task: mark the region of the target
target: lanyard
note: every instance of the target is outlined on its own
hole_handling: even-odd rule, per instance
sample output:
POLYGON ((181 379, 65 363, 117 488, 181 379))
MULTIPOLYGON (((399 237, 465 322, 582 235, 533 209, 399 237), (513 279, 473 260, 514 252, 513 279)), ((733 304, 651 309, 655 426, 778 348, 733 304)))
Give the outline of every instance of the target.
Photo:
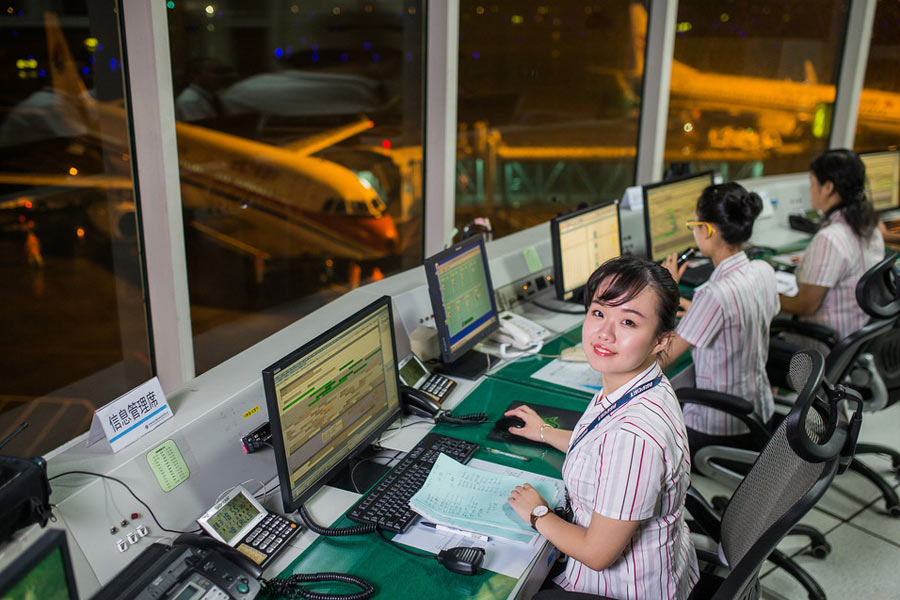
POLYGON ((660 383, 664 376, 660 375, 650 381, 633 388, 627 392, 614 403, 604 409, 588 426, 585 430, 583 430, 570 446, 569 451, 571 452, 577 445, 581 441, 605 418, 635 397, 651 389, 660 383))

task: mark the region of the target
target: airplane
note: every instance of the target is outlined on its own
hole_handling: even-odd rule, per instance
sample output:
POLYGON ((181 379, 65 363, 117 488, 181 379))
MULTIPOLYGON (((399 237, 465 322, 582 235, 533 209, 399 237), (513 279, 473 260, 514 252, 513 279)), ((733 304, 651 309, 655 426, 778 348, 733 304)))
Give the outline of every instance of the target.
MULTIPOLYGON (((354 122, 283 146, 274 146, 186 122, 176 121, 177 145, 183 207, 188 225, 223 245, 254 257, 259 268, 273 258, 295 258, 309 254, 360 262, 394 255, 402 251, 395 222, 374 186, 352 169, 313 155, 374 126, 373 121, 363 117, 354 122)), ((126 109, 122 100, 99 102, 86 91, 55 14, 47 12, 45 18, 53 94, 70 108, 61 114, 70 120, 71 130, 86 132, 76 138, 81 143, 102 140, 106 156, 121 152, 122 161, 105 160, 106 175, 83 174, 74 166, 60 173, 0 172, 0 184, 52 187, 69 190, 103 190, 115 200, 86 211, 93 224, 116 240, 136 236, 126 109)), ((0 210, 37 210, 42 194, 15 197, 0 203, 0 210)))

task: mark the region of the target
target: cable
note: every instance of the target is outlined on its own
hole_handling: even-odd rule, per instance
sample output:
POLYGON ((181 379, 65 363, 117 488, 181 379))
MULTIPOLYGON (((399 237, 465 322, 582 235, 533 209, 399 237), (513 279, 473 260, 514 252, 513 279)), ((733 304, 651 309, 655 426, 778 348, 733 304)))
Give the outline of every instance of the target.
POLYGON ((308 600, 366 600, 374 594, 375 588, 365 580, 357 576, 333 572, 323 572, 312 574, 294 574, 286 578, 267 579, 261 579, 264 594, 272 598, 284 598, 291 599, 302 598, 308 600), (338 594, 315 592, 300 584, 310 582, 328 582, 330 581, 350 584, 359 587, 363 591, 344 594, 338 594))
POLYGON ((582 310, 576 311, 570 311, 564 310, 539 303, 535 300, 531 300, 531 303, 539 308, 552 312, 564 314, 580 315, 584 315, 586 311, 582 310))
POLYGON ((188 531, 168 529, 162 525, 150 507, 134 493, 132 489, 122 480, 110 476, 92 472, 78 470, 74 470, 58 474, 48 479, 48 482, 63 476, 75 474, 89 475, 114 481, 125 487, 128 492, 143 506, 146 508, 156 524, 161 530, 172 533, 198 533, 202 530, 199 528, 194 530, 188 531))
POLYGON ((366 534, 375 532, 378 527, 374 524, 365 524, 342 528, 323 527, 314 521, 303 504, 298 509, 300 516, 307 528, 319 535, 333 537, 337 537, 366 534))
POLYGON ((433 559, 437 560, 437 556, 433 554, 426 554, 415 552, 404 547, 400 544, 386 537, 384 531, 380 529, 375 529, 381 539, 389 544, 402 551, 411 555, 419 557, 433 559))

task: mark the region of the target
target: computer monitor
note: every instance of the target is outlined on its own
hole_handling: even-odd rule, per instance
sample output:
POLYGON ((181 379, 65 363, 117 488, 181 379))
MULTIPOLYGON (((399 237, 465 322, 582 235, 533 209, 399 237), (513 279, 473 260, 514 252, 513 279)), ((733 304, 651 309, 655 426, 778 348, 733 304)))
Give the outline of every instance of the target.
POLYGON ((660 262, 673 252, 678 252, 694 245, 694 239, 691 231, 686 228, 686 222, 695 219, 697 202, 703 190, 713 183, 713 174, 711 170, 686 177, 643 186, 645 234, 647 255, 652 261, 660 262))
POLYGON ((400 413, 399 387, 390 296, 384 296, 262 371, 262 375, 281 491, 285 512, 293 512, 354 457, 375 440, 400 413))
POLYGON ((868 193, 874 209, 879 212, 884 212, 900 208, 900 151, 861 152, 859 155, 865 165, 868 193))
POLYGON ((12 600, 23 600, 37 598, 44 600, 78 600, 78 596, 70 556, 68 550, 65 531, 53 529, 46 532, 18 558, 0 573, 0 598, 12 600))
POLYGON ((435 369, 445 373, 471 379, 476 378, 485 372, 489 363, 486 356, 472 349, 477 343, 498 329, 499 321, 483 239, 479 236, 472 236, 425 260, 424 265, 433 312, 437 329, 442 361, 435 369))
POLYGON ((556 294, 558 299, 581 302, 584 288, 591 274, 604 262, 621 254, 621 234, 618 207, 618 200, 571 212, 551 220, 551 236, 553 256, 553 269, 556 294))

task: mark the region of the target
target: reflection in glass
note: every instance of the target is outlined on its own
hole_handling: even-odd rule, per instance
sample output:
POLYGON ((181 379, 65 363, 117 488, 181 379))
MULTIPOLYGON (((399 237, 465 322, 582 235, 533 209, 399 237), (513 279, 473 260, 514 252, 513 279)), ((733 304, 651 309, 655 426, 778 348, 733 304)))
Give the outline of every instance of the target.
POLYGON ((693 171, 714 168, 728 180, 807 170, 810 159, 828 146, 838 66, 849 8, 847 0, 764 2, 756 0, 680 0, 678 6, 665 155, 667 164, 687 163, 693 171))
POLYGON ((177 2, 168 10, 181 187, 197 373, 203 372, 357 285, 421 263, 422 254, 423 2, 399 1, 367 3, 340 1, 322 2, 219 2, 214 4, 177 2))
POLYGON ((861 93, 854 148, 858 151, 896 149, 900 138, 900 3, 892 0, 877 0, 864 83, 861 93))
POLYGON ((489 217, 496 237, 546 221, 559 212, 619 197, 633 181, 643 65, 643 45, 647 24, 645 3, 621 0, 606 2, 478 2, 462 0, 460 6, 456 223, 459 230, 477 217, 489 217))
POLYGON ((3 348, 0 363, 0 439, 25 419, 31 424, 2 452, 29 456, 42 454, 88 429, 92 411, 152 376, 140 257, 138 249, 130 144, 125 108, 121 50, 115 2, 91 2, 89 9, 70 6, 61 14, 43 12, 50 3, 27 3, 25 10, 5 9, 0 17, 0 37, 9 68, 3 71, 2 114, 0 118, 0 238, 3 348))

